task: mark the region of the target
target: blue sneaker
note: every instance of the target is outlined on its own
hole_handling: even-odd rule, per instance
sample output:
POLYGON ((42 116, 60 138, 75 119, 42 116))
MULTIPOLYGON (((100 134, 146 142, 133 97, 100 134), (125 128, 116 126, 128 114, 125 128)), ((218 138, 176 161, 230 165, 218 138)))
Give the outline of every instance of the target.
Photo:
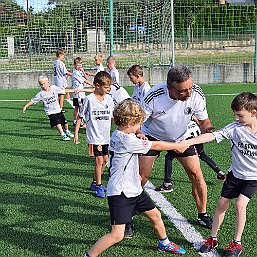
POLYGON ((97 197, 101 198, 105 198, 104 186, 100 185, 102 186, 97 187, 96 194, 97 197))
MULTIPOLYGON (((97 191, 97 189, 96 182, 93 181, 90 186, 89 189, 93 191, 97 191)), ((105 193, 107 191, 107 187, 102 185, 104 189, 105 193)))
POLYGON ((164 252, 168 252, 176 254, 181 254, 181 255, 186 253, 186 250, 185 250, 179 246, 174 243, 170 241, 170 243, 166 245, 164 245, 160 243, 158 245, 158 250, 164 252))
POLYGON ((97 182, 93 181, 90 186, 89 189, 93 191, 96 191, 97 189, 96 183, 97 182))

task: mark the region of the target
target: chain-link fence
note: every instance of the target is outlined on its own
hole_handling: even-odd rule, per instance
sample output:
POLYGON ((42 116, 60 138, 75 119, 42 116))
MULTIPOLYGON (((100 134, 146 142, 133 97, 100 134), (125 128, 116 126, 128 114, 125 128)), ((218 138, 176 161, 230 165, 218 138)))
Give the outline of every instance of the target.
MULTIPOLYGON (((109 53, 110 23, 109 0, 68 1, 24 0, 0 0, 0 70, 43 70, 48 71, 52 70, 52 63, 55 57, 56 48, 63 48, 67 53, 66 66, 72 68, 72 59, 76 56, 82 56, 86 68, 94 65, 93 58, 96 53, 102 53, 106 58, 109 53)), ((201 0, 174 0, 174 11, 175 57, 176 63, 181 63, 189 65, 226 64, 237 64, 254 63, 255 26, 256 22, 255 7, 250 0, 241 1, 239 5, 229 4, 225 1, 201 0)), ((171 0, 156 0, 113 0, 113 8, 114 54, 117 58, 118 67, 127 67, 134 63, 138 63, 146 67, 150 67, 158 65, 170 65, 172 56, 171 45, 171 0)))

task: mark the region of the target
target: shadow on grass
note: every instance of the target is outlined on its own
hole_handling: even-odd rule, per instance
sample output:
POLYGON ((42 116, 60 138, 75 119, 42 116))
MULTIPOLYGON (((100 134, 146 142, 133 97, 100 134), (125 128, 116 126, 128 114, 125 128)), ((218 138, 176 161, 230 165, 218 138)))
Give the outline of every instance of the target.
POLYGON ((46 152, 45 150, 39 151, 41 150, 34 150, 8 149, 4 149, 0 151, 0 153, 11 155, 11 156, 28 157, 45 160, 52 161, 56 161, 62 163, 66 163, 83 164, 87 164, 92 163, 92 161, 90 157, 86 157, 86 156, 81 157, 81 155, 66 154, 62 153, 50 152, 46 152))
MULTIPOLYGON (((20 107, 6 106, 0 106, 0 109, 10 110, 14 111, 12 110, 20 110, 21 114, 22 113, 22 109, 23 107, 26 103, 26 101, 22 102, 19 103, 21 103, 20 107)), ((25 112, 41 112, 43 111, 43 107, 42 109, 30 108, 32 109, 29 109, 25 112)), ((10 106, 10 102, 1 102, 1 104, 4 103, 8 103, 10 106)))
POLYGON ((36 187, 40 187, 60 190, 63 191, 71 192, 76 193, 85 193, 87 190, 80 186, 75 186, 71 184, 63 183, 59 183, 52 180, 54 179, 48 180, 49 179, 36 178, 31 176, 25 175, 11 174, 7 174, 1 173, 0 175, 0 179, 6 182, 21 183, 19 184, 26 185, 36 187))
MULTIPOLYGON (((89 235, 88 237, 92 236, 84 224, 88 225, 90 227, 95 226, 100 223, 102 227, 109 228, 109 217, 106 215, 107 207, 101 206, 101 212, 95 212, 95 205, 83 202, 78 202, 61 198, 45 195, 39 195, 24 193, 3 193, 0 197, 1 204, 9 205, 18 204, 21 215, 27 217, 18 217, 19 213, 16 213, 15 221, 8 220, 8 221, 2 220, 0 227, 0 240, 5 242, 11 246, 11 245, 42 255, 57 257, 62 256, 61 253, 66 245, 75 244, 84 244, 93 245, 94 241, 81 239, 85 236, 89 235), (73 232, 74 228, 71 223, 75 223, 77 227, 80 226, 79 237, 77 232, 73 232), (84 211, 82 213, 76 212, 77 208, 84 211), (55 224, 59 221, 59 227, 55 224), (63 210, 66 206, 68 211, 63 210), (10 226, 3 224, 4 221, 10 226), (51 223, 51 222, 54 222, 54 228, 51 223), (66 226, 62 225, 67 222, 66 226), (81 229, 85 227, 85 231, 81 229)), ((16 207, 13 212, 17 211, 16 207)))
MULTIPOLYGON (((3 136, 3 135, 12 137, 23 138, 31 138, 38 139, 38 138, 51 139, 52 141, 53 136, 49 134, 43 133, 45 134, 39 134, 35 135, 37 134, 20 133, 20 130, 17 129, 17 131, 8 132, 4 131, 1 131, 1 135, 3 136)), ((59 135, 59 139, 58 140, 62 141, 61 137, 59 135)), ((38 129, 38 128, 39 127, 35 128, 38 129)), ((55 140, 57 140, 56 138, 55 140)))
POLYGON ((24 124, 25 123, 32 124, 36 124, 34 123, 41 125, 48 125, 49 123, 48 119, 46 118, 48 117, 44 118, 31 118, 24 117, 15 119, 9 118, 1 118, 2 121, 11 122, 20 123, 24 124))

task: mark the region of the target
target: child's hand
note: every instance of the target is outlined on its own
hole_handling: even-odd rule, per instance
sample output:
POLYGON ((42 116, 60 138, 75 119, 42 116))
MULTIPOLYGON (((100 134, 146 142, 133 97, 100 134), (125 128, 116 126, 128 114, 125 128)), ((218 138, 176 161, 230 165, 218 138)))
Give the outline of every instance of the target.
POLYGON ((148 140, 148 139, 144 134, 140 133, 136 135, 138 138, 144 140, 148 140))
POLYGON ((179 153, 183 153, 185 150, 189 148, 189 146, 185 140, 184 140, 180 142, 176 142, 175 145, 175 152, 179 153))
POLYGON ((26 110, 26 109, 25 105, 22 110, 23 112, 24 114, 26 110))
POLYGON ((78 88, 76 90, 75 88, 73 92, 75 93, 73 94, 78 94, 80 91, 78 88))

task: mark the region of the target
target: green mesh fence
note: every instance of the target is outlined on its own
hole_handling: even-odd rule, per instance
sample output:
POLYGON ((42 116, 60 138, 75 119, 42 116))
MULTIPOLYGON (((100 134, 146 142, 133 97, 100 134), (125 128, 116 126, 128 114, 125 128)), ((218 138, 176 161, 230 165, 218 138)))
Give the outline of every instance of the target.
MULTIPOLYGON (((100 53, 107 57, 109 53, 109 23, 109 0, 61 1, 33 0, 29 1, 19 0, 0 0, 0 70, 4 71, 21 70, 43 70, 48 71, 52 70, 52 63, 55 57, 56 48, 63 48, 67 54, 66 63, 67 67, 72 67, 72 61, 75 56, 82 56, 85 66, 89 68, 94 65, 93 58, 95 54, 100 53)), ((256 15, 253 1, 242 0, 240 4, 221 4, 225 1, 174 0, 174 9, 175 57, 176 63, 191 65, 222 64, 236 64, 253 63, 254 55, 256 15)), ((118 67, 127 67, 134 63, 138 63, 146 67, 162 65, 170 65, 172 56, 171 45, 171 1, 139 0, 113 0, 114 32, 114 54, 117 58, 118 67)))

